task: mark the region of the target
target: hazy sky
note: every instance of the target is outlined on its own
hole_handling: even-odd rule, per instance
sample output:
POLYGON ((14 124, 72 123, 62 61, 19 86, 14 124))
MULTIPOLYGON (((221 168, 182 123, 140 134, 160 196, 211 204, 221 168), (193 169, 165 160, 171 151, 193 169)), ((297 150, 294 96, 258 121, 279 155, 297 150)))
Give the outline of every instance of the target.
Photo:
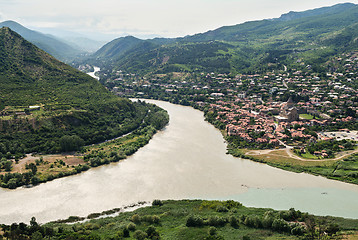
POLYGON ((142 38, 157 36, 168 37, 175 37, 189 35, 214 29, 222 26, 238 24, 247 21, 278 17, 283 13, 291 11, 300 11, 347 2, 358 3, 358 0, 350 1, 326 0, 223 0, 0 0, 0 21, 9 20, 14 20, 31 29, 50 28, 57 28, 82 33, 108 34, 114 36, 132 35, 142 38))

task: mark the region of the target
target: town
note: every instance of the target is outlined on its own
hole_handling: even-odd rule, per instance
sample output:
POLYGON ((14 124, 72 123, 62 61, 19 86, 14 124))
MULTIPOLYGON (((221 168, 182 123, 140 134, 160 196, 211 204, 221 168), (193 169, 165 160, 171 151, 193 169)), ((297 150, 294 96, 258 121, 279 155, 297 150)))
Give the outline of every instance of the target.
POLYGON ((333 158, 337 152, 354 149, 358 138, 356 121, 358 108, 357 74, 358 62, 358 51, 331 59, 324 67, 329 70, 318 73, 300 59, 296 60, 297 68, 291 69, 284 65, 282 70, 273 70, 265 73, 245 74, 210 73, 198 72, 182 72, 163 74, 148 74, 144 76, 132 73, 126 73, 120 70, 116 71, 101 71, 100 78, 105 85, 119 96, 158 99, 184 105, 189 105, 204 111, 206 115, 207 120, 223 131, 238 148, 261 149, 291 148, 299 156, 312 159, 333 158))

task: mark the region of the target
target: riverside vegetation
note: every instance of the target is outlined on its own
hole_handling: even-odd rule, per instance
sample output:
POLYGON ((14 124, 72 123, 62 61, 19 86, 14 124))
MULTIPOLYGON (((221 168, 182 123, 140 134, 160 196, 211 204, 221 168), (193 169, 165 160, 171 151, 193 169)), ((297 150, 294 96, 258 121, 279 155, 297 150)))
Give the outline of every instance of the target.
MULTIPOLYGON (((318 217, 292 209, 285 211, 277 211, 270 209, 244 207, 240 203, 232 201, 215 201, 193 200, 169 201, 154 200, 151 206, 138 209, 132 212, 122 212, 112 217, 93 219, 103 214, 91 214, 86 218, 72 216, 67 219, 39 225, 33 217, 29 225, 22 223, 14 223, 10 225, 2 225, 2 238, 13 239, 88 239, 94 240, 107 239, 195 239, 242 239, 247 240, 276 239, 346 239, 351 236, 356 236, 358 228, 358 220, 345 219, 336 217, 318 217), (76 222, 80 220, 85 222, 76 222)), ((114 209, 103 213, 111 214, 120 211, 120 209, 114 209)))
MULTIPOLYGON (((122 137, 100 143, 87 146, 81 146, 72 158, 76 159, 75 163, 68 163, 69 158, 66 156, 61 158, 61 155, 54 155, 55 161, 50 162, 46 160, 46 156, 41 156, 30 163, 25 165, 25 172, 21 173, 15 170, 10 170, 14 166, 11 160, 4 160, 2 161, 9 169, 5 174, 0 175, 0 181, 1 187, 13 189, 25 185, 35 185, 55 179, 80 173, 89 169, 92 167, 96 167, 114 162, 117 162, 133 154, 140 148, 147 144, 154 134, 168 123, 169 119, 167 112, 154 105, 138 101, 148 112, 137 129, 122 137)), ((59 141, 64 145, 70 147, 74 146, 75 137, 66 135, 59 141)))
POLYGON ((19 35, 8 28, 1 28, 0 33, 0 94, 0 172, 0 187, 15 188, 19 186, 31 184, 33 185, 60 177, 78 173, 92 167, 119 160, 131 154, 148 142, 155 132, 163 127, 168 121, 168 116, 166 112, 155 106, 141 102, 132 102, 127 99, 120 98, 112 94, 96 80, 55 59, 25 40, 19 35), (102 154, 99 161, 94 150, 78 160, 80 164, 67 164, 63 159, 59 159, 54 162, 49 162, 40 158, 26 165, 26 169, 14 170, 16 164, 21 164, 21 159, 28 153, 57 154, 62 152, 79 151, 85 146, 98 143, 124 135, 132 133, 123 139, 115 140, 118 152, 114 153, 107 157, 102 154))

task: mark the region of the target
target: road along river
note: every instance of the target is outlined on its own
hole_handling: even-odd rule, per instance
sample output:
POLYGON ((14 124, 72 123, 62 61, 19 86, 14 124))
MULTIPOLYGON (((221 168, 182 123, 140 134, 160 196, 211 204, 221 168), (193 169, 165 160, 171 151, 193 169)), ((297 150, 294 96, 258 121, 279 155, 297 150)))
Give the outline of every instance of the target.
POLYGON ((262 164, 233 157, 226 154, 226 146, 220 132, 204 120, 203 113, 190 107, 185 107, 165 102, 150 100, 154 103, 167 110, 170 116, 170 121, 167 127, 155 135, 149 143, 132 156, 121 162, 92 169, 82 174, 59 179, 31 188, 21 188, 13 190, 0 189, 0 223, 28 222, 33 215, 38 221, 43 223, 48 221, 66 218, 70 216, 86 216, 90 213, 97 212, 127 205, 141 201, 150 201, 154 199, 232 199, 242 202, 245 206, 270 207, 277 209, 287 209, 291 207, 319 215, 332 215, 353 218, 358 218, 358 186, 344 183, 306 174, 299 174, 285 171, 262 164))

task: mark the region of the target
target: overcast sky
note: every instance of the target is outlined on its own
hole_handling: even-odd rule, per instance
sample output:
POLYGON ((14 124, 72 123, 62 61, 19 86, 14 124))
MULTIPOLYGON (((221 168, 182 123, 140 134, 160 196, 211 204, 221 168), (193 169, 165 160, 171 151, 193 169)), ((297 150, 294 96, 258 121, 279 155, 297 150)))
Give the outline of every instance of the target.
POLYGON ((32 29, 56 28, 86 34, 92 33, 101 34, 108 34, 107 38, 129 35, 145 38, 157 36, 168 37, 176 37, 188 35, 215 29, 222 26, 232 25, 252 20, 258 20, 278 17, 282 14, 291 11, 300 11, 347 2, 358 3, 358 0, 349 1, 329 0, 0 0, 0 21, 13 20, 32 29))

